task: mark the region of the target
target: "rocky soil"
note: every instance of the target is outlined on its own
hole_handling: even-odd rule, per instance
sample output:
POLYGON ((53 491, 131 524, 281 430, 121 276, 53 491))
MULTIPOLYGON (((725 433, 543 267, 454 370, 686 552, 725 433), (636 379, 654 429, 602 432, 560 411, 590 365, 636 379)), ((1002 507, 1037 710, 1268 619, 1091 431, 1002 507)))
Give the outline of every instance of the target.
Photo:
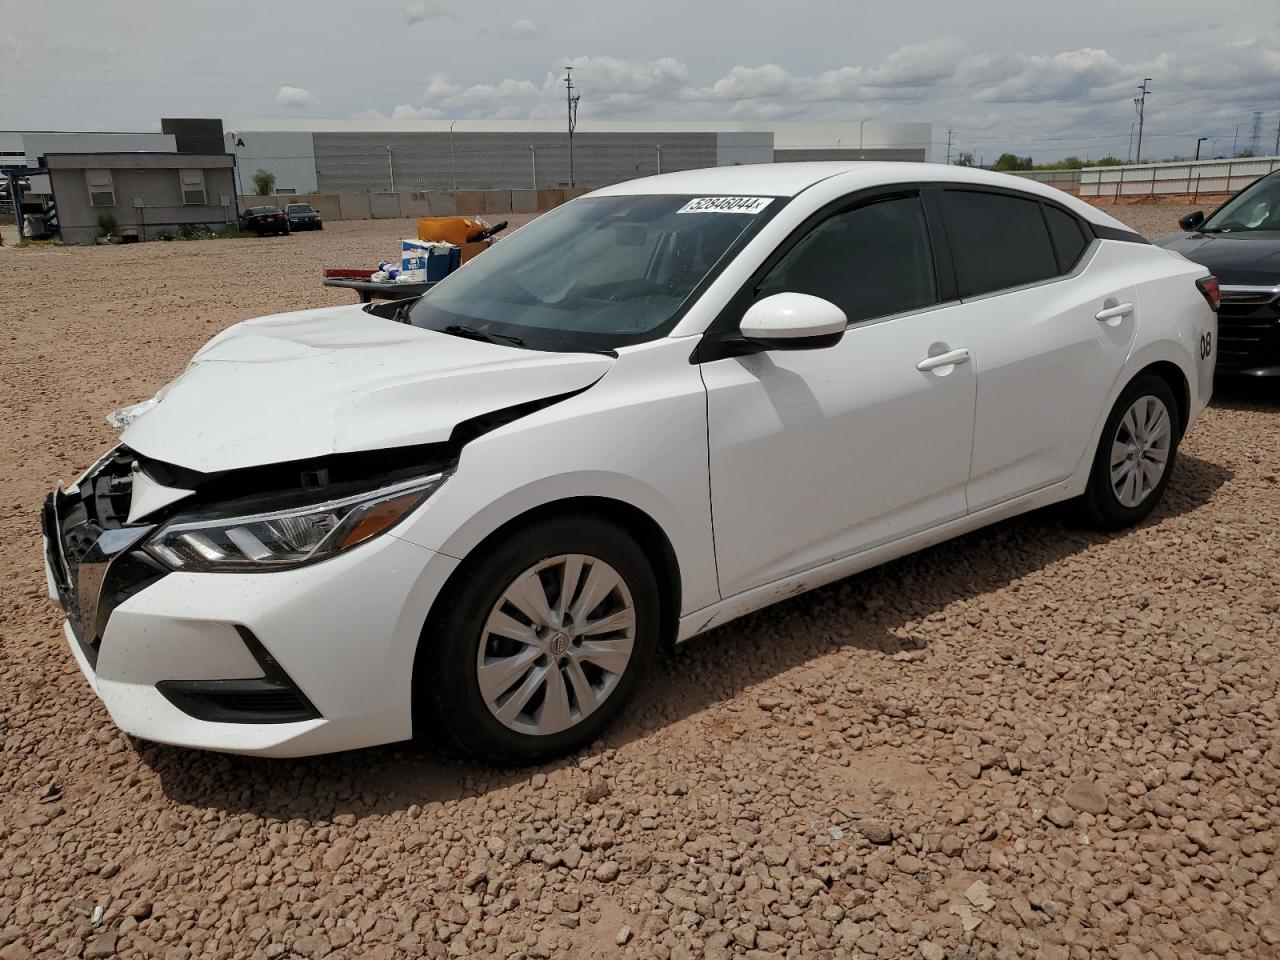
POLYGON ((6 300, 0 332, 0 427, 6 476, 0 506, 0 957, 309 958, 726 958, 827 957, 1171 960, 1280 957, 1280 394, 1223 394, 1186 441, 1165 503, 1142 528, 1110 537, 1080 530, 1059 511, 1040 511, 733 622, 668 657, 623 723, 583 754, 534 770, 495 770, 405 745, 295 762, 231 758, 133 742, 116 731, 71 659, 41 577, 36 506, 57 477, 71 477, 113 438, 101 415, 152 393, 214 332, 252 314, 349 300, 318 286, 320 266, 372 263, 393 253, 407 223, 335 223, 316 235, 75 250, 0 250, 6 300))

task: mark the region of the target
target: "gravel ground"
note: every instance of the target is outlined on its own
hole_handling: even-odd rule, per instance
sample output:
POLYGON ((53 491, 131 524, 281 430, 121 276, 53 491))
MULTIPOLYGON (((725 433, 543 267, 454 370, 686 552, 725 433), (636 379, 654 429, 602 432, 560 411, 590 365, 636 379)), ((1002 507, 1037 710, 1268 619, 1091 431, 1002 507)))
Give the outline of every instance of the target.
POLYGON ((8 297, 0 356, 0 431, 9 478, 0 497, 0 739, 0 960, 40 957, 619 957, 1040 958, 1255 958, 1280 956, 1280 627, 1280 401, 1277 394, 1220 398, 1185 443, 1166 501, 1142 528, 1111 537, 1079 530, 1054 509, 1011 521, 793 600, 715 631, 665 659, 625 721, 586 753, 535 770, 494 770, 402 745, 297 762, 228 758, 131 741, 116 731, 72 662, 41 578, 36 506, 57 477, 73 475, 113 438, 101 415, 160 387, 213 332, 250 315, 350 299, 318 286, 320 266, 371 263, 393 253, 408 224, 363 221, 295 237, 85 249, 0 250, 8 297))

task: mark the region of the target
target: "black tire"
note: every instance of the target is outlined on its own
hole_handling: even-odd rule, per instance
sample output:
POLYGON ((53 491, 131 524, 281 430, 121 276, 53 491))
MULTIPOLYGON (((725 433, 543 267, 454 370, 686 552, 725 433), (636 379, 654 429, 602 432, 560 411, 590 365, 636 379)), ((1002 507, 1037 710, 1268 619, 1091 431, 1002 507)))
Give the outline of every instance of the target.
POLYGON ((569 515, 535 521, 468 558, 451 577, 424 629, 414 667, 414 725, 417 738, 436 741, 442 732, 449 744, 483 761, 509 765, 531 764, 571 752, 593 741, 626 708, 650 666, 658 646, 661 607, 658 583, 646 553, 623 529, 591 515, 569 515), (566 554, 582 554, 604 561, 620 575, 631 595, 636 619, 631 657, 612 691, 589 716, 559 733, 540 735, 511 730, 492 713, 480 690, 477 662, 482 631, 496 602, 521 574, 544 560, 566 554))
POLYGON ((1099 529, 1114 530, 1136 525, 1148 517, 1160 502, 1174 469, 1182 428, 1177 401, 1171 388, 1165 380, 1152 374, 1141 374, 1122 391, 1105 423, 1094 458, 1087 488, 1079 503, 1086 522, 1099 529), (1153 398, 1161 403, 1170 419, 1170 437, 1167 456, 1162 474, 1155 485, 1135 507, 1124 504, 1113 487, 1111 476, 1111 452, 1123 419, 1135 402, 1144 397, 1153 398))

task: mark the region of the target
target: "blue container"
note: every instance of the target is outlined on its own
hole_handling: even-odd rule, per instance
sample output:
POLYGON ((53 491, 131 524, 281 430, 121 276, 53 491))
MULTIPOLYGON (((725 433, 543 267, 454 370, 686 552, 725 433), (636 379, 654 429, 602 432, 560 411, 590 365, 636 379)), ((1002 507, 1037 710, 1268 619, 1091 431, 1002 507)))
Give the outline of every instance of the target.
POLYGON ((460 265, 460 249, 457 245, 431 247, 427 252, 425 268, 427 282, 436 282, 443 279, 460 265))

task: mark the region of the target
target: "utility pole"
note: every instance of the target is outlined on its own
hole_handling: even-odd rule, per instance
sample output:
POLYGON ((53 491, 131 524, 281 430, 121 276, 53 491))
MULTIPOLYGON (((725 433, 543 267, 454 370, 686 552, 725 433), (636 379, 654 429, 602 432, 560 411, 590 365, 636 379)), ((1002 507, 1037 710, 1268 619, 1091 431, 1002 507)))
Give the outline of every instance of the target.
POLYGON ((1238 146, 1239 124, 1237 124, 1234 131, 1232 155, 1233 159, 1237 155, 1238 151, 1238 146))
POLYGON ((452 186, 453 193, 456 195, 458 189, 456 173, 456 159, 454 149, 454 137, 453 135, 454 125, 459 121, 455 120, 449 124, 449 137, 452 186))
POLYGON ((1131 121, 1131 127, 1128 146, 1128 150, 1126 159, 1126 163, 1132 163, 1133 159, 1133 146, 1134 130, 1136 121, 1131 121))
POLYGON ((953 133, 952 129, 948 129, 947 134, 946 159, 947 166, 951 164, 951 157, 952 137, 953 133))
POLYGON ((1140 87, 1140 97, 1134 99, 1135 106, 1138 114, 1137 127, 1137 151, 1135 159, 1137 163, 1141 163, 1141 149, 1144 123, 1145 103, 1146 98, 1150 91, 1147 86, 1152 78, 1145 78, 1140 87))
POLYGON ((536 192, 537 186, 536 147, 536 145, 530 145, 532 160, 532 168, 533 188, 536 192))
POLYGON ((1280 119, 1277 123, 1276 139, 1274 151, 1274 155, 1280 155, 1280 119))
POLYGON ((1200 149, 1202 143, 1209 139, 1208 137, 1199 137, 1196 144, 1195 155, 1195 159, 1197 162, 1200 158, 1200 149))
POLYGON ((569 163, 569 185, 571 189, 575 187, 574 168, 574 154, 573 137, 576 129, 578 105, 581 96, 573 94, 572 66, 566 66, 566 78, 565 76, 568 129, 569 163))
POLYGON ((386 149, 388 156, 389 169, 390 187, 390 192, 395 193, 394 165, 393 158, 393 148, 387 144, 386 149))
POLYGON ((1262 111, 1254 111, 1252 114, 1251 123, 1250 152, 1256 157, 1260 150, 1261 129, 1262 111))

